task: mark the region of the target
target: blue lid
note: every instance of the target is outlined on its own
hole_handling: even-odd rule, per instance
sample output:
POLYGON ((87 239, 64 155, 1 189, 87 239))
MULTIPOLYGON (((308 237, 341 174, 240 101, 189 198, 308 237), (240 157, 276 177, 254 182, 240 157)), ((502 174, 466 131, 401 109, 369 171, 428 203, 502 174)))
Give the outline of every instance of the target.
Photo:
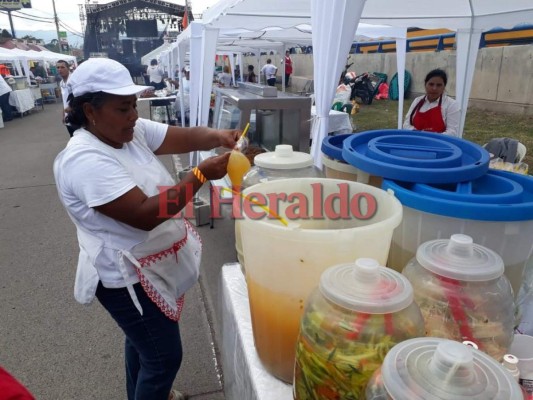
POLYGON ((474 180, 488 171, 490 154, 480 146, 474 143, 460 138, 434 133, 405 130, 378 130, 364 132, 352 135, 343 142, 342 156, 346 162, 367 173, 389 179, 421 183, 447 183, 474 180))
POLYGON ((322 153, 333 159, 345 162, 345 161, 342 155, 343 148, 343 144, 344 140, 354 134, 340 134, 342 135, 331 136, 327 136, 323 139, 322 143, 321 148, 322 153))
POLYGON ((383 181, 382 189, 391 189, 403 205, 424 212, 445 216, 464 219, 487 221, 518 221, 533 220, 533 177, 514 173, 496 170, 490 170, 487 174, 473 181, 454 184, 421 184, 387 180, 383 181))

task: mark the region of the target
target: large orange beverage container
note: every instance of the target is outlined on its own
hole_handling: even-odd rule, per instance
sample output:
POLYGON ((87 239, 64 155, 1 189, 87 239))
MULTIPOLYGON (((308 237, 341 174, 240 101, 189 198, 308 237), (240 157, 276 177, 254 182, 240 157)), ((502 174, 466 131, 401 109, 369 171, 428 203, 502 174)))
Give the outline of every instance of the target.
POLYGON ((386 261, 394 228, 400 224, 402 216, 402 206, 393 194, 372 186, 355 182, 322 178, 299 178, 264 182, 245 189, 243 193, 263 203, 287 222, 287 226, 275 218, 266 216, 262 208, 250 204, 242 206, 241 230, 255 346, 265 368, 276 377, 287 382, 292 382, 297 338, 304 305, 309 295, 319 283, 322 272, 332 265, 350 262, 362 257, 374 258, 383 265, 386 261))

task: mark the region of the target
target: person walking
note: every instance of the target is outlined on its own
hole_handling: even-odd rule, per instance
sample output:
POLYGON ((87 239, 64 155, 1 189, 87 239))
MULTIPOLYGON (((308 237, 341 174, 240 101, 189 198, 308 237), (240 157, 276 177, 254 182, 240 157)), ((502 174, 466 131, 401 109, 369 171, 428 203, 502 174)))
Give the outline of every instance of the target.
POLYGON ((62 121, 66 128, 68 132, 70 137, 72 137, 77 128, 77 127, 67 122, 66 121, 67 112, 68 104, 68 95, 69 95, 67 87, 70 75, 70 71, 69 66, 67 62, 63 60, 56 61, 56 68, 60 77, 60 81, 59 83, 61 91, 63 106, 63 110, 62 121))
POLYGON ((271 58, 267 59, 267 64, 266 64, 262 67, 261 72, 264 75, 268 85, 271 86, 275 86, 276 82, 277 67, 271 63, 271 58))
POLYGON ((226 175, 230 152, 204 160, 177 184, 157 156, 224 147, 232 150, 241 134, 236 130, 217 130, 205 127, 180 128, 138 118, 137 95, 149 87, 135 85, 126 67, 111 59, 97 58, 87 60, 74 71, 69 80, 69 105, 68 120, 82 127, 55 159, 53 169, 59 198, 76 227, 80 250, 74 289, 76 301, 88 305, 96 297, 125 334, 125 355, 127 400, 182 400, 187 396, 171 388, 180 367, 183 353, 178 322, 184 302, 184 294, 198 279, 201 254, 201 240, 191 224, 179 215, 207 180, 216 180, 226 175))

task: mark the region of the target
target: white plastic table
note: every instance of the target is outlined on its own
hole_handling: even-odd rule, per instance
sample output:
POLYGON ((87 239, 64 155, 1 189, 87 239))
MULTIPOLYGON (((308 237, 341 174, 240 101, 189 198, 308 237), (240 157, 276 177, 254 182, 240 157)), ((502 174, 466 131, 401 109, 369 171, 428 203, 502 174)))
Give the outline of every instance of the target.
POLYGON ((10 105, 15 107, 17 111, 22 117, 24 113, 34 108, 35 106, 35 101, 31 91, 28 87, 27 89, 17 90, 10 92, 9 103, 10 105))
MULTIPOLYGON (((352 133, 354 130, 352 126, 349 114, 341 111, 334 110, 330 110, 329 115, 329 119, 328 134, 343 134, 352 133)), ((312 117, 316 116, 316 107, 312 105, 311 112, 312 117)))

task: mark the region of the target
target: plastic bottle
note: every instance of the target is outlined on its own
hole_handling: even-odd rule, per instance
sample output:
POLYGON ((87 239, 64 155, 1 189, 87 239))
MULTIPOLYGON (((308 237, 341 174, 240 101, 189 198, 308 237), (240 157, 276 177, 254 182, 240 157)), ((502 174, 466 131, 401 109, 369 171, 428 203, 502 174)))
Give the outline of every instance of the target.
POLYGON ((509 371, 513 377, 518 383, 519 379, 520 373, 518 366, 518 358, 515 356, 511 354, 506 354, 503 356, 503 360, 502 364, 505 368, 505 369, 509 371))

